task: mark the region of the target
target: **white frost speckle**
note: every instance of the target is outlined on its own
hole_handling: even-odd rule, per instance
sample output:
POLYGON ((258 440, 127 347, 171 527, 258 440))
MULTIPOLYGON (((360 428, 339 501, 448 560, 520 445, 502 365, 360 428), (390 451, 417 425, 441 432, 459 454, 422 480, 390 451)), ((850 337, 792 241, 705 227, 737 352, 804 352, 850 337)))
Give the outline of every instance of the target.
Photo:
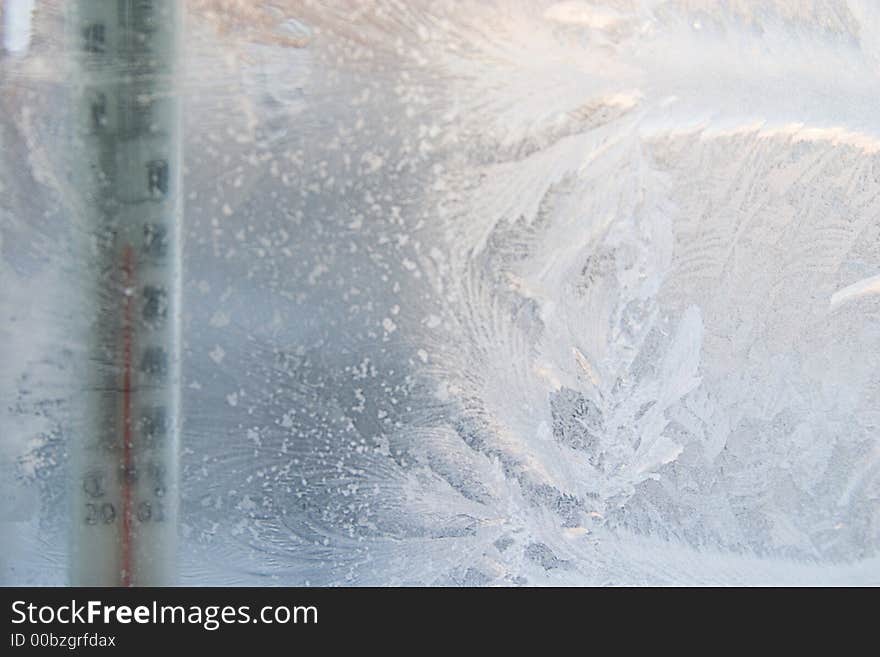
POLYGON ((230 317, 227 313, 217 310, 211 317, 209 322, 212 327, 219 328, 227 327, 230 323, 230 317))
POLYGON ((214 350, 213 348, 209 354, 211 360, 218 365, 222 363, 225 357, 226 353, 224 349, 219 345, 215 345, 214 350))

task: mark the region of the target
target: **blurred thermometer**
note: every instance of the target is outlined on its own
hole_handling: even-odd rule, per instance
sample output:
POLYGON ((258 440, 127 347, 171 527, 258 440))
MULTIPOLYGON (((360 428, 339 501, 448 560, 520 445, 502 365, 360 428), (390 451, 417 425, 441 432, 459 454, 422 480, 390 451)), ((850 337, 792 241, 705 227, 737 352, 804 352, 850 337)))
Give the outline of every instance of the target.
POLYGON ((106 586, 166 585, 174 583, 178 486, 180 305, 181 159, 180 113, 175 89, 182 2, 175 0, 77 0, 69 3, 68 27, 71 59, 74 67, 74 123, 71 164, 81 223, 86 227, 83 259, 88 263, 89 360, 84 383, 86 416, 72 449, 73 483, 73 543, 71 576, 72 584, 106 586))

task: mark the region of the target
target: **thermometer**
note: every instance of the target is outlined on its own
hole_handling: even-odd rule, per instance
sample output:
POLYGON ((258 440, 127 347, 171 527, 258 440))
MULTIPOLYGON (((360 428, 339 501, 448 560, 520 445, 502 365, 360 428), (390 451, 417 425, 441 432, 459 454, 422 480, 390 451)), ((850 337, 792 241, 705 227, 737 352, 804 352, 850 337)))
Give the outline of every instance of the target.
POLYGON ((181 172, 181 135, 176 71, 182 4, 176 0, 77 0, 69 3, 67 21, 73 92, 71 177, 78 197, 73 205, 83 229, 82 258, 87 264, 89 285, 86 296, 88 357, 82 382, 85 416, 72 447, 72 584, 84 586, 121 586, 168 585, 175 582, 176 524, 178 504, 178 459, 180 414, 181 172))

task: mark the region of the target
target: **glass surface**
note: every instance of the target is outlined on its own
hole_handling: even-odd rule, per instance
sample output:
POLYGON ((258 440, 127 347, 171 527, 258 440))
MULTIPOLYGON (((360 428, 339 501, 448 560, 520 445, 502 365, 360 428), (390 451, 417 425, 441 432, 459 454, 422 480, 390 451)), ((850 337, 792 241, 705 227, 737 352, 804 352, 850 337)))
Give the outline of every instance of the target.
MULTIPOLYGON (((777 0, 761 3, 698 0, 600 1, 191 0, 184 4, 173 90, 144 92, 182 108, 168 115, 168 149, 182 148, 182 173, 153 158, 143 179, 154 199, 178 193, 182 275, 144 293, 144 322, 162 316, 180 331, 180 419, 179 449, 161 453, 161 463, 179 473, 176 558, 167 556, 176 584, 273 585, 880 584, 880 127, 876 113, 880 46, 880 10, 872 0, 777 0), (161 311, 179 283, 180 304, 161 311)), ((100 121, 99 101, 86 101, 82 51, 98 54, 113 34, 70 28, 70 1, 5 0, 0 74, 0 584, 67 584, 77 568, 76 532, 88 519, 76 501, 98 491, 82 481, 81 447, 111 421, 92 401, 96 330, 128 335, 103 319, 102 264, 83 199, 95 199, 92 153, 77 138, 76 117, 100 121)), ((107 350, 111 373, 124 371, 117 347, 107 350)), ((123 486, 126 473, 111 466, 105 476, 123 486)), ((155 415, 137 435, 155 436, 155 415)))

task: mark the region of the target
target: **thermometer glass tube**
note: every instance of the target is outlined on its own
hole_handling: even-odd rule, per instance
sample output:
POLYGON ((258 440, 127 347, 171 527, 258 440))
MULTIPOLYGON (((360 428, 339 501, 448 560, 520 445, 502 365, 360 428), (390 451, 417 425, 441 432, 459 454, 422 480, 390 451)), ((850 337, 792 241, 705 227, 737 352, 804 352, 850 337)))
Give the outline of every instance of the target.
POLYGON ((181 3, 170 0, 86 0, 69 4, 68 43, 75 69, 72 151, 74 187, 81 193, 77 207, 83 227, 83 260, 90 263, 93 286, 89 301, 86 419, 73 447, 72 583, 83 585, 160 585, 174 583, 177 503, 177 462, 179 421, 180 175, 181 171, 179 111, 175 88, 181 3))

